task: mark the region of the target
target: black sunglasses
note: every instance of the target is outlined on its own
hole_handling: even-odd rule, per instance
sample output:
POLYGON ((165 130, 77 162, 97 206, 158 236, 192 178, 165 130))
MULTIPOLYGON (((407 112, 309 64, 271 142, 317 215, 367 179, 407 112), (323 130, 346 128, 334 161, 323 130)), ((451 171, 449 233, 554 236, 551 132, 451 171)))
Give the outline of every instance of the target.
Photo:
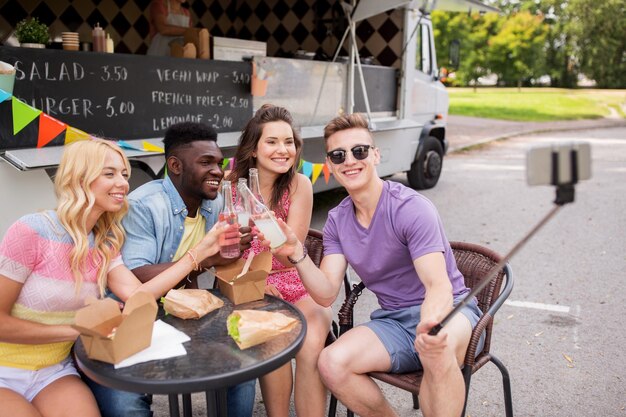
MULTIPOLYGON (((357 160, 363 160, 367 158, 369 154, 369 148, 374 149, 374 146, 370 145, 357 145, 350 150, 353 156, 357 160)), ((342 149, 337 149, 331 151, 326 154, 330 161, 334 164, 338 165, 344 163, 347 155, 347 151, 342 149)))

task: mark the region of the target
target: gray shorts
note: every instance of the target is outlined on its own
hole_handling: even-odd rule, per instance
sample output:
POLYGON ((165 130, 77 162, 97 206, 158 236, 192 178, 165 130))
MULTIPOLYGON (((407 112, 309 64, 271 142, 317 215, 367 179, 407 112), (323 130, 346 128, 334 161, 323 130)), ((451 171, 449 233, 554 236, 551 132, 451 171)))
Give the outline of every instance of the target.
MULTIPOLYGON (((391 358, 391 369, 387 372, 398 373, 412 372, 423 368, 414 346, 416 335, 416 329, 421 317, 421 305, 398 310, 387 310, 379 309, 374 311, 370 317, 371 321, 363 324, 374 332, 384 345, 391 358)), ((477 300, 475 298, 460 311, 470 320, 472 328, 474 328, 482 314, 477 304, 477 300)), ((481 350, 484 343, 485 334, 483 332, 477 351, 481 350)), ((455 306, 466 296, 464 295, 454 299, 455 306)))

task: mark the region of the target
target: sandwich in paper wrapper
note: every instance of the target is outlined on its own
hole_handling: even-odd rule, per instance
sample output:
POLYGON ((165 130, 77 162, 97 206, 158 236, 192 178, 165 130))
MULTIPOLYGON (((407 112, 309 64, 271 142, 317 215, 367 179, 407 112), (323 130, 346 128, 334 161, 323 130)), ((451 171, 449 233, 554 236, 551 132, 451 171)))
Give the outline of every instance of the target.
POLYGON ((281 334, 289 333, 298 323, 297 319, 289 317, 282 313, 257 310, 236 310, 227 317, 227 325, 228 333, 241 349, 246 349, 252 346, 263 343, 281 334))
POLYGON ((220 308, 225 304, 222 300, 204 289, 172 289, 165 296, 161 298, 164 310, 169 314, 173 315, 182 319, 198 319, 212 311, 220 308))

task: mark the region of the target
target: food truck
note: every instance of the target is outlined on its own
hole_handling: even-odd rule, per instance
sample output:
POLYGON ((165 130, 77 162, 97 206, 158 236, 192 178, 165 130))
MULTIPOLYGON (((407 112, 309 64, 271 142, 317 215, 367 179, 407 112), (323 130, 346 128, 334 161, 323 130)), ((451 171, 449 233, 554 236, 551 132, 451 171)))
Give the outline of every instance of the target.
MULTIPOLYGON (((226 157, 225 168, 230 163, 241 130, 254 111, 265 103, 284 106, 292 113, 304 141, 301 171, 312 179, 315 193, 338 187, 325 164, 322 127, 332 118, 345 112, 362 112, 368 117, 375 143, 382 153, 378 173, 382 177, 406 171, 409 184, 416 189, 433 188, 438 181, 447 147, 446 130, 448 96, 439 78, 430 12, 435 8, 453 11, 497 11, 475 0, 444 0, 394 1, 360 0, 356 5, 342 2, 321 2, 331 6, 313 20, 319 44, 334 43, 326 60, 318 60, 315 53, 298 50, 289 57, 268 56, 269 42, 213 36, 210 60, 61 50, 0 47, 0 60, 16 67, 14 92, 0 101, 0 192, 11 201, 3 204, 0 219, 0 234, 22 214, 55 207, 52 177, 66 143, 95 136, 119 140, 133 165, 131 188, 163 175, 164 167, 161 138, 168 126, 180 121, 200 121, 212 125, 218 132, 218 143, 226 157), (319 28, 328 32, 326 36, 319 36, 319 28), (382 61, 392 62, 391 66, 380 65, 382 61)), ((273 45, 274 50, 283 51, 306 33, 304 16, 289 33, 281 23, 272 34, 273 39, 283 32, 284 44, 273 45)), ((251 13, 278 13, 275 7, 288 4, 281 1, 266 2, 244 1, 251 13)), ((282 18, 307 15, 293 7, 282 18)), ((300 1, 294 2, 319 10, 320 2, 300 1)), ((256 22, 258 35, 259 16, 244 19, 238 10, 240 20, 256 22)))

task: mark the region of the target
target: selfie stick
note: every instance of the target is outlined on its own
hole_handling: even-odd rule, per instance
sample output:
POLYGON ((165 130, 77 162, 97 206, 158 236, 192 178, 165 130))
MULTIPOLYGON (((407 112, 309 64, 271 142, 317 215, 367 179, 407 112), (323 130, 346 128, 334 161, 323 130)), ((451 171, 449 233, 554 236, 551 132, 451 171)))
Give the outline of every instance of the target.
POLYGON ((555 205, 539 223, 516 244, 489 272, 479 285, 475 286, 465 298, 458 304, 454 308, 442 321, 429 330, 428 334, 433 336, 438 334, 441 329, 473 299, 479 292, 483 290, 506 264, 512 256, 528 242, 559 210, 565 204, 573 202, 575 193, 574 184, 578 182, 577 151, 573 148, 570 152, 571 174, 571 181, 564 184, 559 183, 559 165, 558 152, 552 151, 552 163, 551 184, 556 186, 556 194, 555 205))

